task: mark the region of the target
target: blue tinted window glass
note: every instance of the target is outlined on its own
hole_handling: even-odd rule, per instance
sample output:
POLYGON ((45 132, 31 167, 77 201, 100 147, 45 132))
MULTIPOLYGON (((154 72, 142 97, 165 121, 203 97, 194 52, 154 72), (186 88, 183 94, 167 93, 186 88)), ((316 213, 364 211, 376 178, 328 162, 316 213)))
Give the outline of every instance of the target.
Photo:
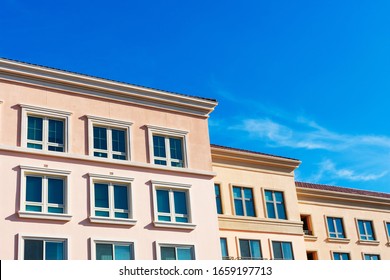
POLYGON ((246 215, 249 216, 253 217, 255 216, 255 212, 254 207, 253 200, 247 200, 245 201, 246 215))
POLYGON ((165 158, 166 156, 165 142, 165 138, 160 136, 153 136, 153 142, 154 156, 158 157, 162 157, 165 158))
POLYGON ((64 213, 64 208, 62 207, 48 207, 48 212, 51 213, 64 213))
POLYGON ((390 223, 386 223, 387 231, 388 236, 390 237, 390 223))
POLYGON ((30 148, 38 149, 42 149, 43 146, 41 144, 27 143, 27 147, 30 148))
POLYGON ((283 202, 283 193, 281 192, 274 192, 275 198, 276 201, 279 202, 283 202))
POLYGON ((111 244, 96 244, 96 260, 113 260, 113 249, 111 244))
POLYGON ((241 258, 244 259, 249 259, 251 258, 250 249, 249 240, 239 240, 240 252, 241 258))
POLYGON ((64 195, 63 180, 61 179, 48 178, 48 202, 50 203, 59 204, 63 204, 64 200, 64 195))
POLYGON ((42 207, 40 206, 30 205, 26 205, 26 211, 38 212, 42 212, 42 207))
POLYGON ((124 130, 120 130, 112 129, 112 147, 113 151, 122 152, 126 152, 126 138, 125 140, 126 133, 124 130))
POLYGON ((233 187, 233 192, 234 198, 240 198, 242 197, 241 192, 241 188, 237 187, 233 187))
POLYGON ((252 259, 259 259, 261 258, 261 254, 260 241, 256 240, 251 240, 250 243, 251 255, 252 259))
POLYGON ((49 119, 49 133, 48 137, 49 137, 48 141, 52 143, 63 144, 64 144, 64 122, 59 120, 57 120, 49 119))
POLYGON ((333 259, 336 260, 341 260, 341 254, 339 253, 333 253, 333 259))
POLYGON ((238 199, 235 199, 234 201, 235 211, 236 215, 240 216, 244 216, 244 213, 243 204, 242 200, 238 199))
POLYGON ((174 197, 175 213, 178 214, 187 214, 187 210, 186 193, 184 192, 174 191, 174 197))
POLYGON ((93 129, 94 147, 96 149, 107 150, 107 129, 102 127, 98 127, 94 126, 93 129))
POLYGON ((105 217, 109 217, 109 212, 107 211, 95 211, 95 216, 105 217))
POLYGON ((364 222, 362 221, 358 221, 358 226, 360 235, 360 239, 364 240, 368 239, 367 238, 365 234, 364 222))
POLYGON ((159 221, 171 221, 171 217, 169 216, 165 216, 159 215, 158 218, 159 221))
POLYGON ((223 258, 228 257, 227 241, 226 238, 220 238, 220 243, 222 256, 223 258))
POLYGON ((115 209, 121 209, 128 210, 128 190, 127 186, 124 186, 114 185, 114 204, 115 209))
POLYGON ((43 132, 42 134, 43 128, 43 119, 41 118, 36 117, 28 116, 28 125, 27 138, 30 140, 42 141, 43 137, 43 132))
POLYGON ((171 158, 174 159, 182 160, 183 159, 182 146, 182 139, 174 138, 169 138, 170 148, 171 158))
POLYGON ((169 198, 169 192, 166 190, 158 190, 156 191, 157 197, 157 204, 158 212, 163 213, 170 213, 169 198))
POLYGON ((277 242, 273 241, 272 243, 273 253, 274 259, 283 259, 282 247, 281 242, 277 242))
POLYGON ((33 202, 42 202, 42 177, 27 176, 26 179, 26 201, 33 202))
POLYGON ((41 240, 25 240, 24 243, 24 260, 43 260, 43 241, 41 240))
POLYGON ((292 244, 289 242, 282 242, 282 249, 283 255, 283 259, 287 260, 291 260, 295 259, 293 257, 292 244))
POLYGON ((271 191, 265 191, 265 195, 266 201, 273 201, 273 196, 271 191))
POLYGON ((285 208, 283 203, 278 203, 276 207, 277 207, 278 217, 280 219, 286 219, 286 215, 285 208))
POLYGON ((109 208, 108 189, 108 185, 106 184, 95 183, 94 185, 95 197, 95 207, 109 208))
POLYGON ((193 260, 193 255, 192 248, 177 248, 177 259, 180 260, 193 260))
POLYGON ((131 250, 131 246, 129 245, 115 245, 115 260, 131 260, 133 259, 131 250))
POLYGON ((344 237, 344 232, 342 223, 342 219, 340 218, 336 218, 335 221, 336 222, 337 236, 335 237, 340 238, 344 238, 345 236, 344 237))
MULTIPOLYGON (((333 218, 329 217, 327 217, 328 230, 330 234, 333 233, 335 233, 335 229, 333 221, 333 218)), ((332 237, 337 237, 335 236, 329 236, 332 237)))
POLYGON ((49 242, 47 241, 45 245, 45 259, 48 260, 63 260, 64 258, 64 243, 62 242, 49 242))
POLYGON ((252 190, 248 188, 244 188, 243 191, 244 189, 244 197, 250 199, 252 199, 252 190))
POLYGON ((128 213, 115 212, 117 213, 114 214, 115 218, 123 218, 128 219, 129 217, 128 213))
POLYGON ((366 228, 368 237, 368 240, 374 240, 374 235, 372 227, 372 223, 369 221, 365 221, 366 228))
POLYGON ((174 247, 161 247, 161 259, 164 260, 176 260, 176 256, 175 249, 174 247))
POLYGON ((266 203, 267 211, 268 218, 276 218, 276 212, 275 214, 274 204, 272 202, 268 202, 266 203))

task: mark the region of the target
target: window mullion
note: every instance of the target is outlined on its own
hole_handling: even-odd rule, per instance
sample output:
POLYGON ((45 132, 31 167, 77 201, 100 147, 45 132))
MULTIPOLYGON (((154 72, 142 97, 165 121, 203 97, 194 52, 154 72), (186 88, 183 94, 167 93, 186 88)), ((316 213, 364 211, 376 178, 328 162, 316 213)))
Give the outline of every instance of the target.
POLYGON ((176 222, 176 217, 174 201, 174 191, 171 189, 169 189, 169 202, 170 210, 171 222, 176 222))
POLYGON ((49 121, 47 117, 44 117, 43 120, 42 142, 43 150, 48 151, 49 144, 48 146, 49 140, 49 134, 48 129, 49 131, 49 125, 48 123, 49 121))
POLYGON ((44 240, 42 241, 43 243, 43 247, 42 245, 43 249, 43 255, 42 253, 43 257, 43 260, 46 260, 46 242, 48 241, 44 240))
POLYGON ((114 187, 112 183, 109 183, 108 188, 109 188, 108 192, 109 190, 109 214, 110 212, 109 217, 111 218, 115 218, 114 203, 114 187))
POLYGON ((171 157, 170 148, 169 141, 169 137, 166 137, 165 135, 164 140, 166 153, 167 165, 168 166, 172 166, 171 157))
POLYGON ((43 212, 48 212, 48 180, 47 176, 43 176, 42 179, 42 204, 43 212))
POLYGON ((107 155, 109 159, 112 159, 113 158, 112 153, 112 132, 111 127, 107 127, 106 130, 107 146, 107 155))

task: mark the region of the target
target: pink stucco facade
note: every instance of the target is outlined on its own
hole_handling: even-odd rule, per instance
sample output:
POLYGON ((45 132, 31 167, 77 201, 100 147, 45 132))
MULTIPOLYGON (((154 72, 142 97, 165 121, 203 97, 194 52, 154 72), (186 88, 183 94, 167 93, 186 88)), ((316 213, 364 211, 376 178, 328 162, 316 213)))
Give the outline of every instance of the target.
POLYGON ((219 236, 215 206, 208 126, 208 115, 216 105, 216 101, 153 90, 134 86, 6 60, 0 60, 0 162, 2 195, 0 199, 0 259, 23 259, 23 237, 66 239, 66 258, 78 260, 94 259, 94 240, 126 242, 134 244, 134 258, 142 260, 160 259, 160 244, 193 246, 195 259, 220 259, 219 236), (33 215, 24 211, 25 189, 25 175, 30 174, 53 174, 66 178, 66 214, 33 215), (119 222, 114 219, 92 219, 93 213, 91 190, 95 178, 108 182, 124 182, 128 187, 131 218, 128 222, 119 222), (56 152, 27 148, 26 143, 26 118, 30 113, 34 115, 65 116, 65 152, 56 152), (125 128, 127 140, 126 160, 97 158, 93 155, 91 130, 93 121, 109 126, 111 122, 125 128), (158 223, 155 190, 161 187, 183 190, 187 196, 188 223, 158 223), (184 167, 172 167, 154 164, 153 157, 152 137, 154 133, 178 136, 183 141, 184 167))

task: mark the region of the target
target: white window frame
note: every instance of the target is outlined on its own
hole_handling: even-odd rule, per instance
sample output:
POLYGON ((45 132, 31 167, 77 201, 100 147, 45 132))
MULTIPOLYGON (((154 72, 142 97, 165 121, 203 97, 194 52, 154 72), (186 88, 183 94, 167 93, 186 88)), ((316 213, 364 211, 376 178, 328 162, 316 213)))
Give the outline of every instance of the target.
POLYGON ((373 220, 365 219, 361 219, 357 218, 355 219, 357 230, 359 242, 367 242, 372 243, 370 242, 376 243, 377 241, 377 236, 375 231, 374 224, 373 220), (362 239, 361 237, 362 235, 368 237, 369 236, 367 230, 366 223, 363 224, 364 228, 364 233, 361 234, 360 231, 359 225, 359 221, 366 222, 370 222, 372 230, 373 238, 372 240, 368 239, 362 239))
POLYGON ((344 223, 344 219, 343 217, 335 216, 325 216, 326 227, 327 233, 327 237, 330 239, 348 240, 344 223), (337 231, 337 227, 334 219, 341 219, 342 226, 344 237, 334 237, 330 237, 331 232, 329 230, 328 218, 332 218, 333 225, 335 229, 334 235, 335 234, 337 236, 341 233, 337 231))
POLYGON ((103 160, 124 161, 131 161, 131 127, 133 123, 125 121, 109 119, 95 116, 87 115, 88 123, 88 139, 89 155, 95 158, 99 158, 103 160), (126 158, 125 160, 115 159, 114 160, 113 155, 124 155, 120 152, 113 151, 112 146, 112 138, 111 133, 112 129, 125 130, 126 134, 125 138, 126 142, 126 150, 125 154, 126 158), (94 142, 93 127, 95 126, 102 127, 107 129, 107 150, 94 149, 94 142), (98 152, 107 153, 107 158, 99 157, 94 156, 94 152, 98 152))
POLYGON ((165 165, 159 165, 164 166, 171 168, 188 168, 188 151, 187 146, 188 131, 185 131, 167 128, 149 125, 147 125, 149 145, 149 159, 151 164, 156 165, 153 161, 158 160, 166 161, 168 163, 165 165), (170 151, 169 138, 181 138, 183 147, 182 146, 183 158, 183 167, 178 167, 172 166, 172 162, 177 162, 177 160, 172 159, 170 155, 170 151), (164 137, 165 141, 166 158, 159 157, 155 157, 154 152, 154 146, 153 137, 154 135, 164 137))
POLYGON ((58 220, 69 221, 72 217, 70 210, 70 194, 69 179, 70 171, 62 170, 58 170, 45 168, 41 168, 28 166, 19 166, 20 170, 20 202, 18 214, 20 218, 30 218, 41 219, 58 220), (42 195, 42 203, 38 204, 42 207, 42 212, 38 212, 26 211, 26 185, 27 182, 26 177, 31 175, 34 176, 48 178, 46 177, 56 178, 60 178, 64 180, 64 213, 50 213, 44 210, 48 209, 48 204, 47 200, 48 196, 48 191, 47 180, 44 180, 42 187, 43 192, 42 195))
MULTIPOLYGON (((64 260, 68 260, 70 255, 69 248, 69 237, 58 237, 50 235, 42 235, 18 234, 18 260, 24 260, 24 250, 25 240, 37 240, 47 242, 47 241, 58 242, 63 242, 64 244, 64 260)), ((45 259, 45 252, 43 252, 43 259, 45 259)), ((44 249, 42 250, 45 250, 45 246, 44 249)))
POLYGON ((387 244, 389 247, 390 243, 390 226, 388 228, 387 225, 388 224, 390 225, 390 221, 389 220, 385 220, 384 223, 385 230, 387 239, 387 244))
MULTIPOLYGON (((193 217, 191 209, 191 202, 190 195, 191 197, 190 191, 191 185, 157 181, 151 181, 152 187, 154 211, 154 226, 159 227, 179 228, 188 229, 193 229, 197 226, 193 222, 193 217), (177 216, 174 209, 174 203, 173 191, 181 191, 186 193, 187 215, 188 223, 184 223, 176 222, 175 219, 177 216), (171 221, 159 221, 158 218, 159 214, 157 208, 158 210, 157 199, 157 190, 165 190, 169 191, 169 199, 170 213, 171 221)), ((163 214, 166 215, 166 213, 163 214)))
POLYGON ((71 131, 70 126, 70 117, 72 113, 60 110, 23 104, 18 104, 21 108, 21 146, 25 148, 32 149, 27 147, 27 144, 30 143, 38 144, 42 145, 42 151, 53 153, 68 153, 70 150, 70 135, 69 135, 71 131), (64 121, 64 142, 63 146, 64 150, 63 152, 56 151, 52 151, 48 150, 48 146, 55 146, 59 144, 55 143, 48 143, 48 119, 55 119, 64 121), (43 118, 44 121, 43 126, 43 134, 42 141, 27 140, 28 126, 28 116, 43 118))
POLYGON ((287 207, 286 197, 285 195, 285 191, 277 189, 267 188, 263 188, 262 193, 263 191, 263 198, 266 216, 267 219, 274 219, 283 220, 287 221, 289 218, 287 207), (279 214, 277 208, 277 204, 281 204, 280 202, 276 201, 275 192, 283 193, 282 194, 283 198, 283 202, 286 219, 279 218, 279 214), (272 196, 273 200, 272 202, 276 217, 274 218, 269 218, 269 214, 267 208, 267 203, 266 194, 265 196, 266 191, 268 191, 272 192, 272 196))
POLYGON ((157 243, 156 254, 158 260, 162 260, 161 257, 161 247, 171 247, 175 248, 175 253, 177 258, 177 249, 180 248, 192 248, 193 256, 194 259, 192 260, 196 260, 196 256, 195 245, 191 244, 186 244, 180 243, 182 244, 163 243, 157 243))
POLYGON ((236 199, 234 196, 234 188, 240 188, 241 196, 241 198, 237 198, 237 199, 241 200, 243 205, 244 215, 238 217, 246 217, 253 218, 257 217, 257 212, 256 208, 255 199, 254 188, 249 186, 243 186, 232 184, 231 186, 231 190, 233 201, 233 205, 234 213, 237 217, 238 216, 236 212, 235 203, 234 203, 236 199), (244 189, 250 189, 252 193, 252 200, 254 211, 254 216, 248 216, 247 214, 246 203, 244 202, 249 201, 251 200, 247 198, 245 198, 244 193, 244 189))
POLYGON ((351 252, 347 251, 331 251, 331 259, 334 260, 335 260, 334 255, 335 253, 344 254, 348 254, 348 260, 352 260, 351 256, 351 252))
MULTIPOLYGON (((132 247, 133 260, 135 260, 135 244, 133 241, 125 240, 118 240, 98 239, 92 239, 91 237, 90 241, 91 255, 91 260, 97 260, 96 257, 96 245, 99 244, 109 244, 113 246, 118 245, 131 245, 132 247)), ((114 259, 115 253, 115 246, 113 249, 113 260, 116 260, 114 259)))
POLYGON ((98 174, 88 173, 89 178, 90 192, 90 222, 95 223, 118 224, 131 226, 136 224, 137 221, 134 219, 134 215, 133 208, 134 200, 132 192, 132 186, 133 178, 104 175, 98 174), (129 218, 117 218, 114 216, 115 212, 114 205, 114 196, 113 185, 115 184, 122 185, 126 185, 128 189, 128 210, 129 218), (95 208, 95 200, 94 183, 101 183, 109 185, 109 206, 108 210, 110 214, 110 217, 105 217, 95 216, 95 210, 103 209, 107 212, 107 208, 95 208))

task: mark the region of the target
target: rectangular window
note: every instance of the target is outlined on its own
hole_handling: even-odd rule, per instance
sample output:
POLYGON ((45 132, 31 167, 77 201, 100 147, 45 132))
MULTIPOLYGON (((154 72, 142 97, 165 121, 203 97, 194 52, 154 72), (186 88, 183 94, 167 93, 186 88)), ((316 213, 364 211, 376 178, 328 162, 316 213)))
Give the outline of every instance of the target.
POLYGON ((157 205, 157 209, 158 221, 171 222, 184 223, 188 223, 189 219, 187 201, 187 191, 183 190, 167 189, 156 189, 157 205))
POLYGON ((187 167, 186 142, 186 136, 187 132, 164 128, 152 126, 148 126, 150 161, 157 165, 163 165, 173 167, 180 167, 182 168, 187 167))
POLYGON ((67 259, 66 252, 66 247, 67 245, 65 240, 43 239, 37 239, 24 239, 24 245, 23 252, 24 250, 23 260, 63 260, 67 259))
POLYGON ((272 241, 273 256, 275 260, 292 260, 294 259, 292 247, 292 243, 290 242, 284 242, 276 241, 272 241))
POLYGON ((194 246, 176 245, 178 246, 165 245, 161 246, 160 245, 160 250, 161 260, 195 260, 194 250, 194 246))
POLYGON ((220 238, 220 243, 222 258, 223 260, 227 260, 229 259, 227 243, 227 239, 225 238, 220 238))
POLYGON ((255 217, 255 213, 253 196, 251 188, 237 187, 234 186, 233 189, 234 204, 235 210, 235 214, 238 216, 248 216, 255 217))
POLYGON ((388 238, 389 242, 390 240, 390 222, 386 222, 385 224, 388 238))
POLYGON ((240 252, 240 256, 242 260, 261 260, 262 258, 261 248, 259 240, 249 240, 241 239, 239 240, 240 252))
POLYGON ((69 118, 72 113, 57 110, 26 105, 20 105, 22 109, 22 140, 21 142, 23 147, 47 151, 64 152, 68 152, 68 132, 69 118))
POLYGON ((336 260, 350 260, 350 256, 349 253, 335 252, 333 252, 333 259, 336 260))
POLYGON ((375 240, 375 237, 373 229, 372 221, 362 220, 358 220, 357 223, 358 223, 359 235, 360 240, 371 241, 375 240))
POLYGON ((115 243, 99 242, 97 243, 96 244, 96 260, 134 260, 134 252, 133 243, 115 243))
POLYGON ((310 215, 301 215, 301 220, 303 224, 303 231, 305 235, 313 236, 313 232, 312 228, 311 217, 310 215))
POLYGON ((222 207, 221 194, 220 189, 220 185, 216 184, 214 184, 215 195, 216 201, 217 213, 219 214, 223 214, 222 207))
POLYGON ((330 238, 346 238, 344 231, 342 218, 328 217, 327 218, 328 233, 330 238))
POLYGON ((265 199, 266 203, 267 215, 268 218, 281 219, 287 219, 284 202, 284 197, 282 192, 276 191, 265 190, 265 199))
POLYGON ((380 260, 380 256, 377 254, 364 254, 364 260, 380 260))

